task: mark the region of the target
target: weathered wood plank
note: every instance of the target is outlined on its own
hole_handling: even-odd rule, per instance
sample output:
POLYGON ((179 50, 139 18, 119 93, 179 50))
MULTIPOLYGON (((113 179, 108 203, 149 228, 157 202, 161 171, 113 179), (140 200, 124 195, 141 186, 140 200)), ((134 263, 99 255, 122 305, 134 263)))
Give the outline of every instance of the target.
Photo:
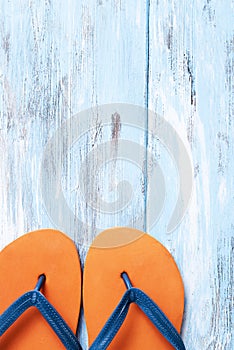
MULTIPOLYGON (((32 1, 28 4, 20 3, 18 7, 9 2, 2 5, 2 48, 1 103, 2 141, 5 145, 7 161, 3 162, 10 178, 3 177, 2 190, 6 200, 6 205, 2 211, 5 217, 9 215, 9 208, 15 208, 12 215, 22 207, 17 216, 8 220, 10 226, 14 223, 10 232, 3 235, 3 245, 15 238, 15 232, 21 233, 42 226, 50 226, 56 224, 48 219, 42 205, 39 179, 40 163, 46 143, 62 123, 81 110, 108 102, 126 102, 145 105, 145 40, 145 5, 140 2, 124 4, 118 1, 82 2, 70 2, 68 7, 64 2, 45 2, 39 6, 37 1, 32 1), (6 181, 10 181, 11 190, 7 191, 6 181)), ((112 120, 110 114, 110 128, 103 132, 101 116, 94 116, 87 128, 87 138, 82 138, 77 151, 85 149, 86 154, 95 145, 106 139, 113 139, 113 152, 119 135, 126 132, 117 116, 112 120)), ((73 163, 77 155, 73 152, 69 160, 67 159, 64 167, 65 187, 69 193, 69 185, 68 172, 75 171, 73 163)), ((90 211, 88 218, 86 211, 83 217, 90 225, 94 217, 90 211)), ((144 134, 136 136, 135 141, 141 144, 144 140, 144 134)), ((91 225, 95 232, 96 222, 91 225)), ((86 244, 92 239, 94 231, 86 244)), ((105 163, 105 158, 99 161, 105 163)))
POLYGON ((165 234, 168 217, 170 216, 177 196, 173 195, 173 189, 178 183, 177 174, 173 170, 173 164, 165 163, 164 150, 159 143, 151 142, 150 146, 161 161, 165 176, 168 180, 167 196, 169 204, 165 205, 161 220, 150 232, 165 244, 173 254, 181 270, 185 284, 186 300, 186 309, 183 330, 183 335, 188 349, 233 349, 233 277, 233 239, 234 235, 233 216, 233 131, 233 13, 232 2, 203 1, 151 1, 150 14, 150 50, 149 107, 165 117, 179 133, 182 139, 191 151, 194 170, 194 186, 191 201, 184 219, 175 231, 169 235, 165 234))

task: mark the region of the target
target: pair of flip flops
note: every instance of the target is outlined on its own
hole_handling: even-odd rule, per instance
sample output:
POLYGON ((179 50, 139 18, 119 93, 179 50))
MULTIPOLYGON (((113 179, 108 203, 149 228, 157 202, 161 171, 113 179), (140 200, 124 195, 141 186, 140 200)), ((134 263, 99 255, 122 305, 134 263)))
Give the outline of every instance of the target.
POLYGON ((167 350, 171 349, 186 350, 179 334, 182 322, 184 306, 184 289, 179 271, 170 253, 157 241, 146 233, 131 228, 114 228, 103 231, 94 241, 88 252, 82 281, 80 262, 75 244, 68 237, 59 231, 48 229, 31 232, 19 238, 0 252, 0 279, 1 283, 0 298, 0 349, 26 350, 31 349, 55 350, 59 349, 82 350, 76 335, 82 296, 90 346, 90 350, 131 350, 154 349, 167 350))

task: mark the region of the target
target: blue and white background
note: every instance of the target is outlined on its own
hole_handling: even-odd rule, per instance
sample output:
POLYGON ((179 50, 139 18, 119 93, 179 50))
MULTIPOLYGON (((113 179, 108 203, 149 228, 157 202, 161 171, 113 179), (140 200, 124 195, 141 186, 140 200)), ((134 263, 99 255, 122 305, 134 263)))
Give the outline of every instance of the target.
MULTIPOLYGON (((185 311, 182 333, 186 348, 190 350, 232 350, 234 346, 233 332, 234 324, 234 280, 233 276, 234 228, 234 108, 233 104, 234 6, 233 0, 76 0, 43 0, 0 0, 0 249, 27 231, 45 227, 55 227, 66 232, 76 243, 83 263, 89 246, 100 230, 114 225, 135 227, 148 232, 168 248, 179 267, 184 281, 186 298, 185 311), (168 125, 174 136, 165 132, 159 134, 150 113, 157 114, 164 125, 168 125), (167 229, 180 197, 179 217, 167 229), (129 105, 142 112, 135 114, 128 112, 129 105)), ((87 341, 84 319, 78 330, 85 350, 87 341)))

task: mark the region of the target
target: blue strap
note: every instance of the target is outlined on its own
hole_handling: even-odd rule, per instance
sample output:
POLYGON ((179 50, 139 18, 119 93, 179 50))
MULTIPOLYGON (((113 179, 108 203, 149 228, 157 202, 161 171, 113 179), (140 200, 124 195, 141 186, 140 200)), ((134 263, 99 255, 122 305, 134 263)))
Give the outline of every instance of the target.
POLYGON ((141 309, 151 321, 154 325, 160 332, 176 350, 186 350, 182 340, 179 334, 175 328, 165 315, 155 303, 152 299, 147 296, 144 292, 137 288, 130 287, 125 293, 122 298, 118 305, 93 343, 90 348, 90 350, 105 350, 109 345, 119 330, 125 319, 129 309, 130 304, 133 302, 138 305, 141 309))
POLYGON ((0 336, 3 335, 6 330, 29 308, 33 306, 37 308, 57 335, 67 350, 72 350, 83 350, 82 349, 76 337, 70 328, 65 322, 59 313, 55 309, 47 300, 41 292, 36 289, 26 293, 20 297, 5 311, 0 316, 0 336))

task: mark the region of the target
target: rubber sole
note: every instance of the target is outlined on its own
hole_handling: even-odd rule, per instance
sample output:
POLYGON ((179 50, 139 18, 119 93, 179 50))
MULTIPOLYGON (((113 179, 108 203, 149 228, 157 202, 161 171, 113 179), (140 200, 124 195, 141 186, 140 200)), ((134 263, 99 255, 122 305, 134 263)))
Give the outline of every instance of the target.
MULTIPOLYGON (((35 288, 39 275, 45 274, 46 280, 42 292, 48 300, 60 314, 75 334, 78 322, 81 299, 81 271, 80 264, 76 248, 73 242, 65 235, 58 231, 50 229, 42 230, 31 232, 17 239, 1 251, 0 256, 0 279, 1 283, 0 300, 0 314, 20 296, 26 292, 35 288)), ((42 350, 55 350, 64 349, 63 345, 54 332, 36 308, 30 308, 4 333, 0 340, 0 348, 6 350, 42 350)))
MULTIPOLYGON (((119 227, 106 230, 97 237, 90 248, 87 257, 85 265, 83 281, 83 294, 84 312, 88 331, 89 345, 91 345, 103 327, 105 323, 117 305, 126 290, 125 284, 121 276, 121 272, 127 272, 134 287, 136 287, 142 290, 155 301, 179 332, 181 327, 184 308, 184 289, 182 280, 179 271, 173 258, 166 248, 153 238, 144 232, 128 228, 119 227)), ((136 305, 132 304, 124 323, 113 341, 108 348, 112 350, 149 350, 154 349, 169 350, 173 348, 136 305)))

